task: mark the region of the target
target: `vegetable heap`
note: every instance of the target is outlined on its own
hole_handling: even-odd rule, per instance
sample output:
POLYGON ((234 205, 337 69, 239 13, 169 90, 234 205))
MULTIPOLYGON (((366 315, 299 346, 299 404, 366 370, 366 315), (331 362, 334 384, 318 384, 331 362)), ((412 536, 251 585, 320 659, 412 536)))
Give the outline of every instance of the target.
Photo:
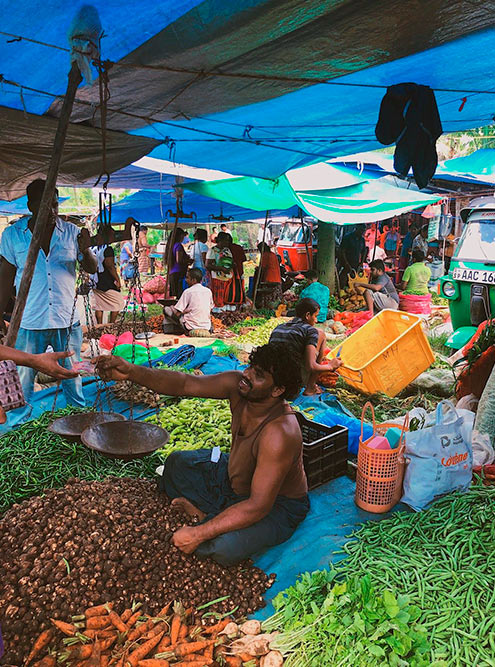
POLYGON ((228 401, 221 401, 213 399, 186 398, 177 403, 163 407, 158 414, 148 417, 145 421, 156 424, 169 431, 171 440, 157 453, 165 459, 174 449, 191 450, 219 446, 223 452, 229 451, 231 444, 231 414, 228 401))
POLYGON ((39 667, 55 667, 57 661, 76 666, 86 659, 90 667, 107 667, 109 663, 133 667, 170 667, 187 664, 191 667, 208 667, 221 664, 239 667, 247 661, 254 667, 259 665, 259 656, 264 656, 264 664, 268 666, 266 655, 279 658, 275 665, 284 664, 281 655, 270 651, 269 644, 273 635, 262 635, 259 621, 247 621, 240 626, 228 619, 219 620, 212 625, 202 625, 201 614, 208 605, 200 609, 190 608, 186 611, 180 603, 168 603, 153 616, 143 613, 140 603, 134 603, 118 615, 112 602, 87 608, 83 614, 71 618, 70 622, 50 618, 52 626, 39 635, 25 661, 25 665, 31 664, 33 660, 43 658, 35 664, 39 667))
POLYGON ((2 574, 0 585, 0 623, 6 649, 5 662, 18 665, 27 657, 36 636, 51 626, 50 618, 67 618, 83 609, 114 600, 116 613, 123 613, 128 599, 141 604, 149 615, 157 614, 166 600, 180 600, 186 608, 202 605, 214 600, 209 612, 224 615, 245 615, 264 605, 263 594, 275 579, 245 562, 229 569, 207 559, 184 554, 169 541, 173 531, 192 520, 170 505, 165 495, 157 492, 155 483, 145 480, 111 478, 103 482, 73 480, 62 489, 48 491, 44 497, 32 498, 12 507, 0 520, 0 567, 2 574))
POLYGON ((290 318, 270 318, 262 324, 254 329, 246 332, 238 337, 236 342, 240 344, 248 344, 256 346, 260 346, 268 343, 271 334, 274 328, 283 322, 288 320, 290 318))
POLYGON ((35 495, 41 495, 46 489, 62 487, 70 478, 77 477, 89 480, 101 480, 110 476, 121 477, 153 477, 156 467, 162 463, 161 457, 156 453, 143 459, 126 462, 103 457, 79 443, 70 443, 59 436, 46 430, 53 420, 62 416, 88 410, 71 407, 51 413, 48 412, 8 433, 0 438, 0 512, 5 511, 14 503, 35 495))
POLYGON ((427 658, 429 647, 426 632, 416 623, 420 613, 419 607, 411 604, 408 595, 395 596, 390 590, 373 589, 368 575, 362 577, 354 576, 341 583, 333 582, 337 573, 333 570, 303 576, 302 580, 275 600, 274 605, 279 611, 262 625, 265 630, 279 627, 282 622, 286 631, 273 640, 270 646, 290 655, 285 664, 290 667, 330 665, 380 665, 385 664, 427 666, 431 663, 427 658), (325 593, 317 603, 314 598, 314 579, 322 586, 325 593), (395 654, 397 661, 387 659, 395 654))
POLYGON ((286 631, 271 645, 289 656, 288 665, 308 666, 339 665, 386 665, 401 666, 492 665, 495 652, 494 628, 495 582, 494 576, 495 548, 495 488, 478 484, 465 494, 448 496, 436 502, 430 509, 415 514, 397 513, 383 521, 366 523, 343 548, 348 557, 338 562, 332 571, 307 574, 295 585, 276 598, 277 613, 264 625, 265 629, 277 628, 286 631))

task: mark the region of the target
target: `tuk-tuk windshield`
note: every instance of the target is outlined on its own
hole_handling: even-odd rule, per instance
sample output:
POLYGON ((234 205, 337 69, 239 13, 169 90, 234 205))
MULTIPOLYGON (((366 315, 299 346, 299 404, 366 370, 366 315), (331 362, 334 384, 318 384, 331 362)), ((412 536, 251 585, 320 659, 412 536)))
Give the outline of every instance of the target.
POLYGON ((311 243, 311 229, 307 224, 301 225, 301 223, 285 223, 279 238, 279 244, 287 245, 291 245, 296 243, 300 244, 307 243, 309 246, 311 243))
POLYGON ((486 219, 473 221, 466 224, 455 255, 455 259, 467 261, 475 261, 486 260, 495 261, 495 214, 493 219, 486 219))

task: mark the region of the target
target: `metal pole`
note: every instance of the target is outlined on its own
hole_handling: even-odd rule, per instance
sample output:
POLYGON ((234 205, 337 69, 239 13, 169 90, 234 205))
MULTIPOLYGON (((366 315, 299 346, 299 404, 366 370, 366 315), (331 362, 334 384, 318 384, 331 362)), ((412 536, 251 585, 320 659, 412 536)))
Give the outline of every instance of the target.
POLYGON ((73 63, 68 76, 68 83, 55 136, 52 154, 40 206, 36 216, 30 244, 13 312, 6 339, 6 345, 14 348, 30 288, 44 232, 50 217, 56 185, 68 127, 77 89, 82 80, 81 74, 77 64, 73 63))

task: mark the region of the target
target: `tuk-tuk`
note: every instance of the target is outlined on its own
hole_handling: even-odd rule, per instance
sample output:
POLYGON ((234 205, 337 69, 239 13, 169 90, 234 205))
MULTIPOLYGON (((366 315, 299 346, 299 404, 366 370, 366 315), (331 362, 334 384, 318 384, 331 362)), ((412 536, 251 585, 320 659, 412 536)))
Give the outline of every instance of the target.
POLYGON ((450 266, 449 273, 441 279, 440 294, 449 300, 449 307, 454 330, 445 345, 454 349, 461 349, 473 336, 479 324, 492 317, 495 312, 495 197, 480 197, 471 201, 468 207, 460 212, 465 225, 450 266))
POLYGON ((295 272, 306 271, 314 266, 314 256, 316 253, 316 243, 314 220, 310 218, 301 218, 303 219, 289 220, 283 225, 277 245, 277 252, 280 256, 287 270, 295 272))

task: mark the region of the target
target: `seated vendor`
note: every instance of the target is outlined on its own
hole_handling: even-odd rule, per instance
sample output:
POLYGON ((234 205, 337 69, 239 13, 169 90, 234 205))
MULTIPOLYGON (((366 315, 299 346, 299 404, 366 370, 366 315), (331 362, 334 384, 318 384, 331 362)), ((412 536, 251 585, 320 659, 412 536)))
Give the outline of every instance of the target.
POLYGON ((318 281, 318 273, 312 269, 305 272, 305 277, 308 284, 300 293, 300 298, 310 298, 315 300, 319 306, 319 313, 316 321, 321 323, 326 321, 328 313, 328 308, 330 297, 330 292, 329 288, 318 281))
POLYGON ((129 380, 164 395, 225 399, 229 400, 232 413, 232 443, 230 456, 208 449, 192 451, 174 451, 166 460, 159 488, 167 494, 173 504, 191 516, 199 516, 201 523, 182 527, 173 534, 172 543, 183 552, 212 558, 223 565, 235 564, 262 550, 287 541, 309 510, 308 490, 302 457, 302 435, 297 419, 286 400, 296 397, 301 387, 301 364, 289 345, 269 344, 257 348, 250 355, 248 367, 243 371, 231 371, 212 375, 198 376, 130 364, 118 356, 101 356, 96 361, 98 371, 105 380, 129 380))
POLYGON ((328 365, 322 365, 323 355, 326 345, 326 336, 324 331, 315 328, 320 308, 318 303, 314 299, 304 298, 297 303, 295 309, 296 317, 289 321, 281 324, 274 329, 270 337, 269 343, 280 343, 289 347, 295 355, 302 358, 303 362, 302 375, 305 388, 304 395, 313 395, 322 392, 317 387, 316 382, 320 373, 337 369, 341 364, 341 360, 333 359, 328 365))
POLYGON ((189 286, 182 294, 175 306, 166 306, 164 309, 164 318, 163 329, 164 333, 181 334, 188 334, 194 330, 202 330, 211 331, 211 312, 214 305, 213 300, 212 293, 210 289, 201 285, 203 274, 200 268, 193 268, 188 270, 186 277, 186 281, 189 286))
POLYGON ((358 282, 354 282, 354 287, 360 287, 365 288, 364 297, 369 311, 375 314, 384 309, 392 309, 397 310, 399 305, 399 297, 395 287, 390 278, 386 275, 384 262, 381 260, 375 260, 370 263, 370 283, 358 282))
POLYGON ((429 294, 428 283, 431 277, 431 269, 425 265, 426 258, 424 253, 421 249, 417 248, 412 253, 412 261, 411 265, 407 267, 403 275, 402 286, 404 291, 403 293, 407 295, 425 295, 429 294))

